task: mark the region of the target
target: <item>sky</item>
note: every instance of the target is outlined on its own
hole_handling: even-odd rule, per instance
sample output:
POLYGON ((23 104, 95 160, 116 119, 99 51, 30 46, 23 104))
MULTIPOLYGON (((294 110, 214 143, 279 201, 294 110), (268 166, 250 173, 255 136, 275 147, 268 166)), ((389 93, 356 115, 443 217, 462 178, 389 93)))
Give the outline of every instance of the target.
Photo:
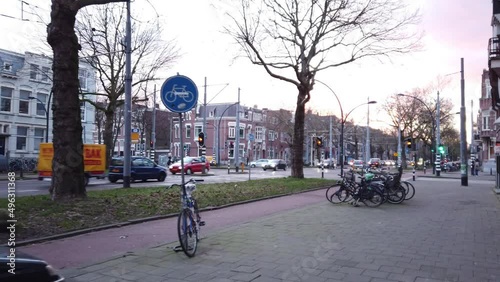
MULTIPOLYGON (((373 99, 378 103, 370 106, 370 126, 384 128, 389 121, 381 109, 381 104, 396 93, 408 93, 413 89, 435 83, 439 77, 446 77, 451 82, 439 92, 441 97, 453 99, 456 111, 460 111, 460 59, 464 58, 466 120, 469 125, 472 111, 475 119, 481 93, 481 74, 488 66, 487 47, 491 32, 492 0, 411 0, 412 5, 420 9, 422 20, 419 27, 424 33, 422 40, 423 47, 420 51, 383 60, 366 59, 334 69, 318 73, 317 78, 331 87, 338 96, 344 112, 348 112, 359 104, 373 99), (474 106, 471 110, 471 100, 474 106)), ((191 0, 175 1, 153 0, 134 0, 131 5, 135 20, 145 20, 152 17, 158 17, 165 31, 163 39, 175 41, 181 52, 181 56, 171 69, 159 75, 165 79, 178 73, 190 77, 197 85, 203 102, 205 77, 207 81, 207 103, 237 102, 239 88, 241 105, 275 109, 283 108, 294 110, 298 90, 293 85, 271 78, 262 67, 251 65, 248 59, 239 50, 230 36, 222 32, 228 22, 221 11, 212 4, 223 0, 191 0)), ((50 0, 3 0, 0 12, 0 33, 2 37, 0 48, 18 52, 38 52, 45 37, 45 25, 50 19, 50 0)), ((338 102, 326 87, 316 84, 308 107, 320 113, 340 115, 338 102)), ((359 107, 349 116, 361 124, 367 124, 366 111, 359 107)), ((457 116, 456 128, 460 129, 457 116)))

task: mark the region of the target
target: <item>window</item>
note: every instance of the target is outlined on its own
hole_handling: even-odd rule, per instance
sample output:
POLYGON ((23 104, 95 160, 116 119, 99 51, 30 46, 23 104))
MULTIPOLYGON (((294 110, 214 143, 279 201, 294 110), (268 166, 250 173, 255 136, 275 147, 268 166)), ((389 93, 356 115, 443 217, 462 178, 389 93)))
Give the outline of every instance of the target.
POLYGON ((41 128, 35 128, 34 131, 34 150, 39 150, 40 144, 44 142, 45 133, 45 129, 41 128))
POLYGON ((256 127, 255 132, 256 134, 255 139, 259 140, 263 140, 263 136, 264 138, 263 133, 264 135, 263 128, 261 127, 256 127))
POLYGON ((4 71, 11 72, 12 70, 12 64, 10 63, 4 62, 3 69, 4 71))
POLYGON ((178 124, 175 125, 174 134, 174 138, 179 138, 180 136, 179 132, 180 132, 179 128, 180 129, 178 124))
POLYGON ((39 66, 35 64, 31 64, 30 67, 30 79, 35 80, 37 80, 37 76, 39 68, 39 66))
POLYGON ((195 137, 199 136, 199 132, 200 134, 202 131, 202 126, 200 125, 195 125, 195 137))
POLYGON ((24 90, 20 90, 19 109, 19 113, 22 114, 29 114, 29 98, 32 92, 24 90))
POLYGON ((11 88, 5 87, 1 87, 1 96, 0 107, 0 111, 10 112, 11 110, 11 105, 12 95, 13 89, 11 88))
POLYGON ((88 74, 87 70, 83 69, 79 69, 79 78, 80 88, 83 90, 87 90, 87 86, 88 80, 87 82, 88 74))
POLYGON ((85 121, 85 110, 86 110, 85 106, 85 102, 83 101, 81 101, 80 104, 81 121, 85 121))
POLYGON ((185 126, 186 134, 186 138, 191 138, 191 125, 187 125, 185 126))
POLYGON ((18 126, 17 129, 16 148, 17 150, 21 150, 26 151, 27 149, 27 139, 28 127, 24 127, 18 126))
POLYGON ((45 106, 47 99, 48 95, 46 94, 41 93, 37 93, 37 99, 38 97, 37 104, 37 108, 36 114, 42 116, 46 116, 46 110, 45 112, 46 107, 45 106), (41 101, 38 101, 39 100, 41 101))
POLYGON ((244 127, 239 126, 241 127, 240 128, 239 137, 244 139, 245 137, 245 131, 244 127))
POLYGON ((490 130, 489 123, 489 118, 488 116, 484 116, 483 119, 483 125, 482 129, 485 130, 490 130))
POLYGON ((235 128, 236 127, 232 126, 230 128, 229 126, 228 133, 228 138, 235 138, 235 128))
POLYGON ((49 80, 49 71, 50 71, 49 67, 42 67, 42 76, 41 80, 45 82, 48 82, 49 80))
POLYGON ((274 131, 270 130, 268 133, 268 138, 270 141, 274 141, 274 131))

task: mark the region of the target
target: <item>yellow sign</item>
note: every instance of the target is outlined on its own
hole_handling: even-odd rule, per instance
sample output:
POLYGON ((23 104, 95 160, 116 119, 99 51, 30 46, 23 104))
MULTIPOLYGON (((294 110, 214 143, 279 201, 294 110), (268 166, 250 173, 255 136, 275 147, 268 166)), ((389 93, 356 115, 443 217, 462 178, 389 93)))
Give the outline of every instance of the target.
POLYGON ((137 132, 132 132, 131 135, 131 139, 132 143, 139 143, 139 133, 137 132))
POLYGON ((397 157, 398 155, 398 153, 396 152, 392 154, 394 155, 392 156, 397 157))
MULTIPOLYGON (((99 144, 84 144, 83 150, 84 164, 84 172, 92 174, 103 174, 105 170, 106 154, 106 149, 105 145, 99 144)), ((37 166, 38 172, 40 177, 49 177, 52 175, 52 171, 53 147, 53 143, 41 143, 39 151, 38 168, 37 166)))

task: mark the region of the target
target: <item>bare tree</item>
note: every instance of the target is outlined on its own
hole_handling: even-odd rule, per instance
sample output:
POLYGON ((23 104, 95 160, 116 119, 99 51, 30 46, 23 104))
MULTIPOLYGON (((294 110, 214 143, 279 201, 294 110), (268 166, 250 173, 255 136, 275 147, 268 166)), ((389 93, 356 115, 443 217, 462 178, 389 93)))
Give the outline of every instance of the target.
POLYGON ((53 174, 51 190, 53 200, 59 200, 76 197, 81 198, 86 197, 85 182, 84 176, 82 130, 80 111, 78 68, 79 63, 78 52, 81 47, 75 32, 75 22, 78 11, 86 6, 116 2, 121 2, 125 0, 52 0, 51 13, 51 21, 47 28, 47 40, 53 51, 53 101, 52 105, 53 115, 53 144, 54 148, 53 167, 53 174))
MULTIPOLYGON (((107 100, 105 108, 89 99, 85 99, 104 114, 104 143, 107 149, 107 164, 112 156, 116 140, 113 135, 117 128, 115 122, 117 113, 124 103, 123 95, 125 90, 124 85, 125 54, 122 39, 126 36, 122 27, 126 19, 122 10, 110 5, 106 5, 99 7, 93 7, 82 11, 77 27, 77 32, 81 42, 83 55, 86 59, 97 72, 98 82, 98 88, 102 94, 89 93, 103 97, 107 100)), ((147 98, 138 97, 137 93, 141 92, 139 86, 158 79, 156 73, 170 66, 178 56, 177 50, 173 42, 162 40, 162 30, 157 22, 135 22, 132 26, 132 67, 131 71, 133 78, 132 86, 136 92, 133 97, 133 102, 146 101, 147 98)))
POLYGON ((271 77, 293 84, 298 90, 295 113, 293 143, 292 177, 304 178, 302 158, 304 138, 304 124, 306 103, 310 100, 316 74, 320 71, 348 64, 365 57, 384 56, 395 53, 404 53, 413 49, 419 37, 408 33, 408 27, 416 23, 419 17, 416 12, 408 14, 408 7, 400 0, 316 0, 312 1, 304 0, 283 1, 277 0, 240 0, 239 13, 227 13, 234 24, 225 30, 236 40, 252 63, 263 67, 271 77))

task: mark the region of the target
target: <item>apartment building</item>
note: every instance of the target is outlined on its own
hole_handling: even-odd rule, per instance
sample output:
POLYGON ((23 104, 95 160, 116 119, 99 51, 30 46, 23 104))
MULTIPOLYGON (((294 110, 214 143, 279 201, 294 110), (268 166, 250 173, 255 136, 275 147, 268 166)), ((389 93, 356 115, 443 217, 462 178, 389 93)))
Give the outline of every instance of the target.
MULTIPOLYGON (((51 108, 52 96, 52 58, 45 55, 26 52, 24 54, 0 49, 0 155, 7 155, 11 158, 38 158, 39 143, 47 141, 52 142, 52 112, 51 108)), ((92 143, 92 137, 94 129, 94 108, 90 103, 81 102, 81 112, 83 131, 82 136, 84 143, 92 143)), ((81 61, 79 75, 81 89, 85 92, 96 92, 95 73, 89 64, 81 61)), ((95 95, 87 95, 85 99, 95 99, 95 95)))

